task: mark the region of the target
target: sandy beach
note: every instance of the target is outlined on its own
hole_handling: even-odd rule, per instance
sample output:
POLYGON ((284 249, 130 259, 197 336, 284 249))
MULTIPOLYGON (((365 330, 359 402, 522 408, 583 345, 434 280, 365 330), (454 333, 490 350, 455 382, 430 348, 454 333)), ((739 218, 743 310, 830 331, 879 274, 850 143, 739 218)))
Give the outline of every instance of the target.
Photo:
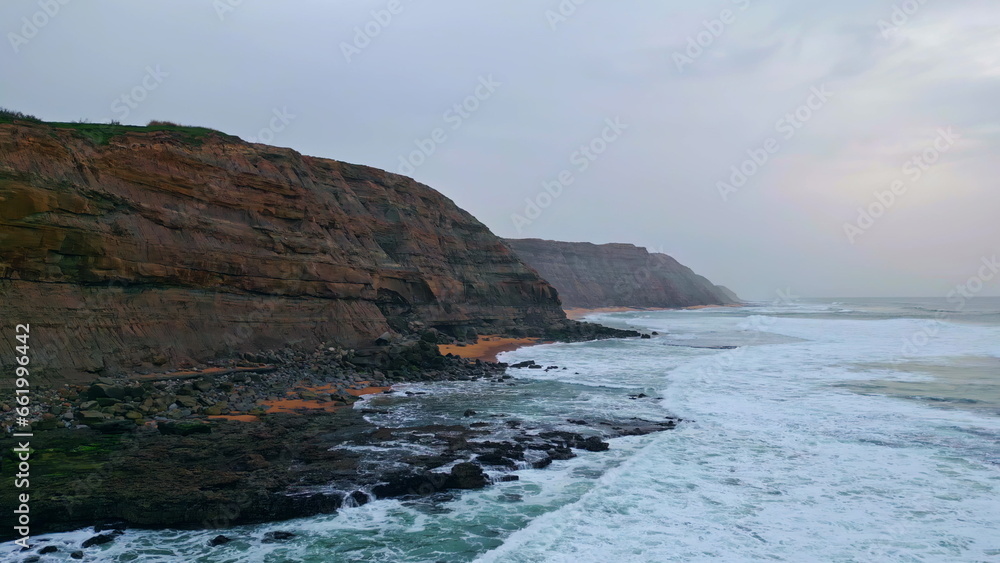
POLYGON ((539 343, 540 339, 536 338, 511 338, 494 335, 483 335, 478 338, 477 343, 464 345, 439 345, 438 349, 441 354, 445 355, 450 353, 463 358, 474 359, 491 362, 497 362, 497 355, 502 352, 515 350, 521 347, 539 343))

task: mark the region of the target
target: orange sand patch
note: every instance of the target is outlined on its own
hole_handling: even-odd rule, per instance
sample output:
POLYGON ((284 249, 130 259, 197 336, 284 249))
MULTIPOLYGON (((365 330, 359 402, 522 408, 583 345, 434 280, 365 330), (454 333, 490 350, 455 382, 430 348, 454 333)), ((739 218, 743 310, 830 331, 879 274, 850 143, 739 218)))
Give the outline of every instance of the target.
MULTIPOLYGON (((315 410, 327 412, 334 412, 339 409, 349 406, 341 402, 297 399, 260 400, 261 405, 268 407, 267 413, 296 413, 305 410, 315 410)), ((345 389, 346 393, 359 397, 365 395, 382 393, 390 389, 389 387, 377 387, 367 386, 362 389, 345 389)), ((331 393, 336 391, 336 386, 332 385, 313 387, 298 387, 287 392, 289 396, 301 390, 308 390, 317 393, 331 393)), ((360 382, 365 385, 369 382, 360 382)))
MULTIPOLYGON (((346 393, 357 397, 374 394, 379 394, 391 390, 391 387, 378 387, 370 386, 368 381, 359 382, 367 386, 362 389, 345 389, 346 393)), ((306 389, 319 393, 332 393, 337 390, 336 385, 330 385, 315 387, 306 387, 306 389)))
POLYGON ((211 415, 206 418, 212 419, 227 420, 233 421, 250 422, 255 422, 260 421, 258 417, 251 415, 211 415))
POLYGON ((328 412, 333 412, 340 408, 344 408, 344 404, 330 401, 326 402, 322 402, 315 400, 289 399, 280 399, 271 401, 266 400, 259 403, 268 407, 267 411, 269 414, 278 413, 295 413, 301 410, 316 410, 328 412))
POLYGON ((483 335, 478 338, 476 343, 463 346, 453 345, 439 345, 438 350, 443 355, 450 353, 463 358, 472 359, 477 359, 494 363, 498 361, 496 356, 501 352, 512 351, 524 346, 538 344, 539 338, 508 338, 495 335, 483 335))

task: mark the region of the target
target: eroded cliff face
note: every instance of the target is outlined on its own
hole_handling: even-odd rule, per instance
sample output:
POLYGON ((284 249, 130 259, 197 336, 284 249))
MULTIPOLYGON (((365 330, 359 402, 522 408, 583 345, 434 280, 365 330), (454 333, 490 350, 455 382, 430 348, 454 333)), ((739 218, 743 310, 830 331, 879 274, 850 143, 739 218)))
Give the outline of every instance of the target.
POLYGON ((0 338, 0 365, 9 366, 13 360, 13 325, 30 322, 32 363, 36 372, 54 380, 77 379, 153 366, 172 366, 280 346, 367 345, 385 331, 405 331, 426 326, 448 331, 499 330, 513 326, 546 326, 564 319, 555 291, 481 223, 439 193, 410 179, 376 169, 308 156, 213 133, 193 137, 179 132, 113 128, 88 136, 73 128, 20 122, 0 125, 0 292, 5 337, 0 338))
POLYGON ((645 249, 628 244, 607 244, 601 245, 529 239, 506 239, 507 243, 523 260, 556 288, 565 307, 597 308, 602 307, 643 307, 658 308, 732 304, 739 302, 734 294, 729 294, 666 254, 650 253, 645 249))

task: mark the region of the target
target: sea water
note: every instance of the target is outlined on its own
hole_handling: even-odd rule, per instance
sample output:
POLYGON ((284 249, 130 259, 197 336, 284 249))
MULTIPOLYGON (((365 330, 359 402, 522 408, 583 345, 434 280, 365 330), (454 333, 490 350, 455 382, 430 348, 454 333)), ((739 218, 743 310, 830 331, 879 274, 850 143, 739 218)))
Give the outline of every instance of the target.
MULTIPOLYGON (((461 422, 464 409, 536 423, 567 424, 565 420, 633 416, 655 421, 674 415, 686 420, 674 430, 646 436, 613 439, 610 450, 555 463, 543 470, 519 470, 520 480, 440 500, 381 500, 326 516, 225 531, 235 542, 215 548, 206 545, 219 531, 130 531, 111 544, 86 550, 90 561, 321 562, 670 562, 674 561, 961 562, 1000 561, 1000 299, 980 298, 962 311, 950 310, 944 300, 852 300, 682 311, 651 311, 595 315, 590 320, 659 334, 651 338, 535 346, 502 355, 504 362, 531 360, 567 370, 511 370, 513 385, 462 382, 402 386, 395 395, 370 399, 365 406, 390 408, 372 421, 382 425, 461 422), (281 544, 261 544, 264 532, 294 530, 296 538, 281 544)), ((46 560, 65 559, 91 531, 41 537, 61 549, 46 560)), ((24 556, 6 544, 0 554, 15 561, 24 556)))

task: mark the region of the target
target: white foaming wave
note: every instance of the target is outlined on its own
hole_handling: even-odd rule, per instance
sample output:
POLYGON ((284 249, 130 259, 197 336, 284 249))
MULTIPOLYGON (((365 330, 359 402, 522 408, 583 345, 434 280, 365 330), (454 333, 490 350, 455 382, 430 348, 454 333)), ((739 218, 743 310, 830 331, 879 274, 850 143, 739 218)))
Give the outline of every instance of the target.
MULTIPOLYGON (((721 560, 978 561, 1000 553, 995 529, 1000 528, 1000 503, 995 502, 1000 471, 974 455, 976 446, 1000 435, 999 420, 964 412, 944 411, 882 397, 862 396, 830 387, 834 383, 867 377, 842 366, 859 360, 886 361, 895 358, 893 343, 916 327, 912 321, 815 321, 796 319, 775 322, 772 330, 812 342, 745 349, 731 370, 712 369, 712 357, 693 358, 667 376, 664 404, 696 420, 671 433, 661 434, 630 462, 604 477, 600 489, 563 508, 537 519, 479 560, 484 562, 695 561, 721 560)), ((949 325, 924 354, 980 353, 996 346, 996 329, 984 332, 949 325)))

